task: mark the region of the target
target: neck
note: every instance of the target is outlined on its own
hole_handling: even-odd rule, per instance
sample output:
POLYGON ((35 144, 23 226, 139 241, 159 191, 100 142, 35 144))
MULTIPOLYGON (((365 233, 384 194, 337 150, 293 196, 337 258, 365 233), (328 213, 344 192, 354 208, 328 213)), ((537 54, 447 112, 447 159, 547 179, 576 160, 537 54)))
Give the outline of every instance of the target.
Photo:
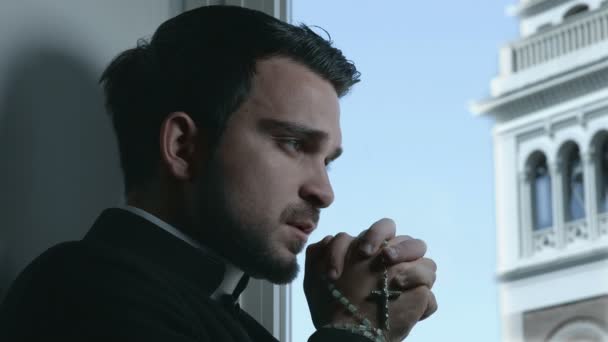
POLYGON ((180 212, 180 201, 169 193, 167 192, 161 192, 160 189, 153 189, 147 188, 133 191, 128 194, 126 204, 143 210, 153 215, 179 229, 183 229, 185 223, 180 212))
MULTIPOLYGON (((159 198, 155 196, 142 196, 142 193, 133 193, 129 194, 126 204, 143 210, 174 227, 179 230, 191 239, 193 238, 173 222, 178 220, 170 220, 172 212, 170 207, 153 202, 149 199, 159 198)), ((209 253, 219 260, 224 263, 226 267, 223 281, 212 295, 213 298, 217 298, 221 295, 226 294, 232 294, 237 285, 244 275, 243 271, 228 261, 204 244, 199 241, 194 240, 193 244, 209 253)))

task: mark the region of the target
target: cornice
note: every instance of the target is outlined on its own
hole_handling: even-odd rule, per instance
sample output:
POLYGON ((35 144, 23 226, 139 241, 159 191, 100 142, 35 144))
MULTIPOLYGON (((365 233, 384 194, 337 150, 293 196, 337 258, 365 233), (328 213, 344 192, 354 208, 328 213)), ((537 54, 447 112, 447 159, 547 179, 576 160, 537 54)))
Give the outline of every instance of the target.
POLYGON ((502 122, 516 116, 520 116, 574 99, 597 90, 608 87, 608 58, 603 58, 597 62, 564 73, 495 98, 486 99, 472 104, 471 109, 476 115, 491 114, 502 122))
POLYGON ((509 282, 543 274, 598 261, 603 261, 608 260, 608 247, 602 247, 600 248, 592 249, 565 257, 560 257, 541 262, 532 263, 505 271, 499 272, 497 278, 499 282, 509 282))

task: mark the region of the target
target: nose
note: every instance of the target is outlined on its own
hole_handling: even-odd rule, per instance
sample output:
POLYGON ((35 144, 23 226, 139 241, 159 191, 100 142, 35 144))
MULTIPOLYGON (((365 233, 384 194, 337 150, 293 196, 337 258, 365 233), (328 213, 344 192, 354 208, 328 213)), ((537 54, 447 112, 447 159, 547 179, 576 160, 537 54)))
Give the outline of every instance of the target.
POLYGON ((305 200, 316 208, 325 208, 330 206, 334 200, 334 194, 326 168, 324 166, 319 170, 315 171, 313 176, 300 187, 300 197, 305 200))

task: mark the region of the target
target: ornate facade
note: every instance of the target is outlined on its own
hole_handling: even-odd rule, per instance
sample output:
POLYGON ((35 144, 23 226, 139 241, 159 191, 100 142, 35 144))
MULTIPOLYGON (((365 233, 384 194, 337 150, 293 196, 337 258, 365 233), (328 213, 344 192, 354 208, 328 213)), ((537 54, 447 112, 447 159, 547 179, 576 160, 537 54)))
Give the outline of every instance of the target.
POLYGON ((500 73, 491 83, 491 96, 472 105, 473 113, 493 117, 495 124, 493 132, 494 142, 497 231, 497 266, 503 341, 608 341, 608 2, 599 0, 524 0, 508 9, 519 18, 521 37, 503 47, 500 52, 500 73))

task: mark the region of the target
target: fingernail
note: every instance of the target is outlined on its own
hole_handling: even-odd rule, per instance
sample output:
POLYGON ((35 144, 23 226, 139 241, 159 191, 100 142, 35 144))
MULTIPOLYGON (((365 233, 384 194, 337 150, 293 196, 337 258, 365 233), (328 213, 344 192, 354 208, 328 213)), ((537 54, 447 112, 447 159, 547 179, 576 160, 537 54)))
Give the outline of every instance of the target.
POLYGON ((363 243, 360 247, 360 249, 363 253, 367 255, 371 255, 373 251, 372 252, 372 248, 371 244, 367 243, 363 243))
POLYGON ((392 247, 388 247, 384 249, 390 258, 396 258, 397 256, 397 251, 392 247))

